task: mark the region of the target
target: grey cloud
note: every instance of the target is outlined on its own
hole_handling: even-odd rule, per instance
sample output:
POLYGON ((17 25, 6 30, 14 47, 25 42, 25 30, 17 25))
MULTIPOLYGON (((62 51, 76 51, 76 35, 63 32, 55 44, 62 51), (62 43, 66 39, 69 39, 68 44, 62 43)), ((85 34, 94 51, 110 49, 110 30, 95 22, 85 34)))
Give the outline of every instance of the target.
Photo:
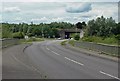
POLYGON ((90 3, 82 3, 84 4, 77 5, 73 4, 75 5, 71 5, 67 6, 66 11, 66 12, 71 13, 76 13, 87 12, 91 10, 92 8, 90 3))

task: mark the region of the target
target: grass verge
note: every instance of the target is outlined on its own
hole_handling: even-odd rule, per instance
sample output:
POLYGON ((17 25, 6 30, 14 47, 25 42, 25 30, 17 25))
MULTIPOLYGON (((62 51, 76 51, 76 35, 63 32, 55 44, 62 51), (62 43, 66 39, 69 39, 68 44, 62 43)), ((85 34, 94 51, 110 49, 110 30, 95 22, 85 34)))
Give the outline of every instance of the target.
POLYGON ((66 42, 68 41, 65 41, 61 42, 61 45, 66 45, 66 42))
POLYGON ((68 43, 73 46, 74 46, 74 42, 76 42, 74 40, 70 40, 68 43))
POLYGON ((20 41, 22 44, 32 44, 32 42, 37 42, 44 41, 44 39, 42 38, 30 38, 26 40, 24 39, 20 41))

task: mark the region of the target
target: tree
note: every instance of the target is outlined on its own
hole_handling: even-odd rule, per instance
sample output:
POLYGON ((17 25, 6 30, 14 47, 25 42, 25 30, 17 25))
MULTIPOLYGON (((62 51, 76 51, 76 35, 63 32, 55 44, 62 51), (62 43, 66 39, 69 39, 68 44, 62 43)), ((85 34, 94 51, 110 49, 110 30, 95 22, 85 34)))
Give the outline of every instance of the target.
POLYGON ((79 23, 76 23, 76 26, 78 29, 82 29, 83 27, 81 22, 77 22, 79 23))
POLYGON ((112 17, 108 18, 107 19, 102 16, 100 17, 99 17, 95 20, 90 20, 88 23, 88 29, 87 27, 88 31, 87 29, 88 36, 95 36, 108 37, 114 34, 117 28, 116 27, 115 19, 114 21, 112 17))
POLYGON ((13 33, 13 38, 17 38, 20 39, 24 38, 24 34, 21 32, 15 32, 17 33, 13 33))

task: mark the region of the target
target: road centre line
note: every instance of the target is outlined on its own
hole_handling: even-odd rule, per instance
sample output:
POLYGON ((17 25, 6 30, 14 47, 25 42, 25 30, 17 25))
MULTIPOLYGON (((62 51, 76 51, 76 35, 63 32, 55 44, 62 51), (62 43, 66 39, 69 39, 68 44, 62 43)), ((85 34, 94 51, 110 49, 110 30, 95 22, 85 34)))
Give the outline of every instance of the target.
POLYGON ((109 74, 102 71, 98 71, 103 74, 111 77, 116 79, 120 80, 120 78, 114 76, 109 74))
POLYGON ((51 50, 50 49, 46 47, 47 50, 51 50))
POLYGON ((75 63, 83 66, 84 64, 81 63, 71 59, 67 57, 63 57, 66 59, 75 63))
POLYGON ((53 51, 50 51, 57 55, 61 55, 53 51))
POLYGON ((47 47, 46 48, 46 49, 51 51, 53 53, 57 55, 61 55, 51 50, 47 47))

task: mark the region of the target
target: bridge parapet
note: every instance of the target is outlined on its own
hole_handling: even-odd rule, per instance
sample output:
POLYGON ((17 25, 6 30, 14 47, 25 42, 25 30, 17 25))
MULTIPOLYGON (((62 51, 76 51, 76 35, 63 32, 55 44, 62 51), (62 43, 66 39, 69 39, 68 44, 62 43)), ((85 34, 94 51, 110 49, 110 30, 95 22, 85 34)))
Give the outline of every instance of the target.
POLYGON ((70 38, 70 33, 80 33, 80 29, 59 29, 59 33, 61 38, 63 39, 66 38, 70 38))

